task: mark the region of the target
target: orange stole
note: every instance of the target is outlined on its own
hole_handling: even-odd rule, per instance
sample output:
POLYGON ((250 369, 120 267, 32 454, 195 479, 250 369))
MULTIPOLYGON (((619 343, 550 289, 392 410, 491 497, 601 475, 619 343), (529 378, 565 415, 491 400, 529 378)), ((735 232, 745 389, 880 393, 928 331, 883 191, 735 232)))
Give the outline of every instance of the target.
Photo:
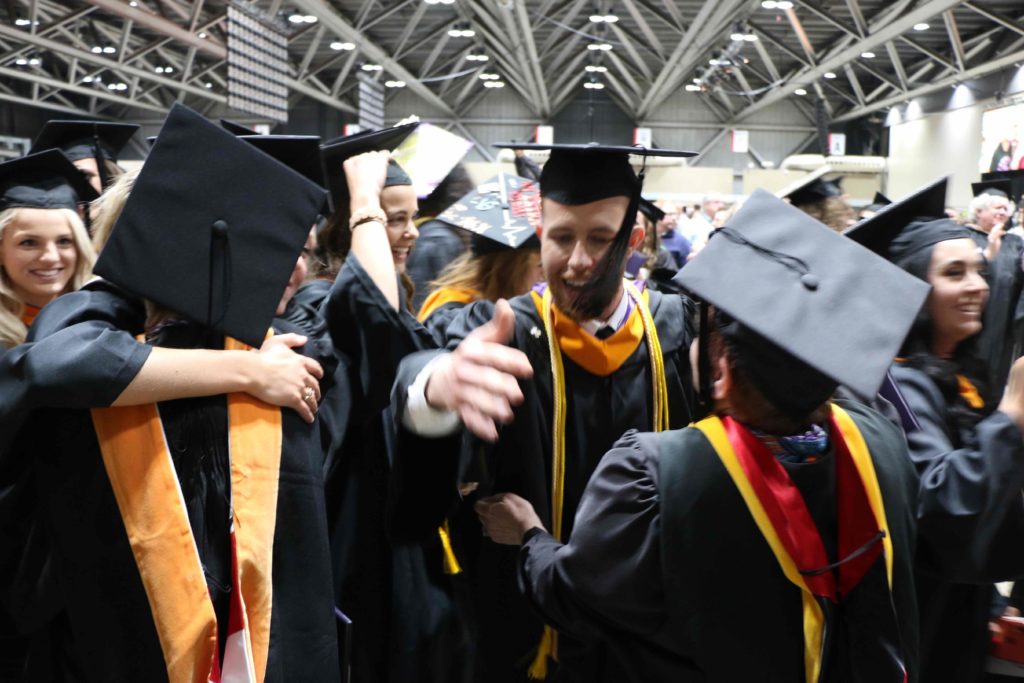
POLYGON ((42 308, 28 304, 24 304, 21 316, 21 321, 26 327, 30 327, 40 312, 42 308))
MULTIPOLYGON (((91 411, 105 466, 150 605, 171 683, 186 683, 209 680, 217 654, 216 619, 176 475, 155 403, 138 406, 95 409, 91 411)), ((282 439, 280 410, 245 394, 229 394, 228 399, 229 443, 235 546, 247 642, 257 682, 265 679, 269 644, 272 600, 272 560, 282 439)), ((250 348, 228 338, 224 348, 233 350, 250 348)))
MULTIPOLYGON (((644 326, 639 307, 634 305, 626 322, 607 339, 601 340, 583 330, 578 323, 561 312, 556 305, 552 304, 552 309, 555 334, 562 352, 590 373, 597 376, 606 377, 617 371, 628 358, 636 351, 644 337, 644 326)), ((543 296, 532 290, 531 294, 539 315, 544 318, 543 296)), ((645 304, 649 305, 649 292, 645 288, 641 295, 645 304)))
POLYGON ((426 321, 433 312, 445 304, 453 302, 468 304, 481 298, 480 293, 476 290, 470 289, 445 287, 434 291, 426 298, 417 315, 417 319, 421 322, 426 321))

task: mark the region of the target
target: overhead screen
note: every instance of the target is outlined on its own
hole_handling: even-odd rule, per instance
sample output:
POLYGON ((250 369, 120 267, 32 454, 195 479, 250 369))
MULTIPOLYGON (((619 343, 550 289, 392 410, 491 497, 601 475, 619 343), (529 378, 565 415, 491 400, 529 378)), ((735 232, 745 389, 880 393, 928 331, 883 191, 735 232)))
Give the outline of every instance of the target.
POLYGON ((979 162, 979 171, 983 173, 1024 169, 1024 147, 1021 143, 1021 136, 1024 131, 1024 100, 1017 103, 989 110, 982 114, 982 135, 981 156, 979 162))

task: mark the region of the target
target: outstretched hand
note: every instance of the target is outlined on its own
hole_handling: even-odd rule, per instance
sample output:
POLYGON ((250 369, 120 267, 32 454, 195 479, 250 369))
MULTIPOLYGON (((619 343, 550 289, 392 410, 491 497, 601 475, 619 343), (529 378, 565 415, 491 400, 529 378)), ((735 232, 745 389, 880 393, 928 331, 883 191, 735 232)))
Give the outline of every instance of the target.
POLYGON ((307 341, 306 337, 296 334, 274 335, 266 340, 257 353, 259 361, 252 388, 248 393, 269 404, 294 409, 308 424, 314 421, 321 395, 319 381, 324 375, 319 362, 295 352, 294 348, 303 346, 307 341))
POLYGON ((516 378, 532 378, 532 369, 524 352, 506 346, 514 331, 515 315, 507 301, 498 300, 492 320, 471 332, 453 352, 442 357, 434 368, 426 388, 426 398, 429 405, 458 413, 466 428, 484 440, 495 442, 498 437, 497 424, 510 422, 513 417, 512 407, 524 400, 516 378))
POLYGON ((474 507, 486 534, 496 543, 508 545, 521 545, 523 536, 532 528, 544 528, 531 503, 515 494, 509 493, 501 493, 479 500, 474 507))

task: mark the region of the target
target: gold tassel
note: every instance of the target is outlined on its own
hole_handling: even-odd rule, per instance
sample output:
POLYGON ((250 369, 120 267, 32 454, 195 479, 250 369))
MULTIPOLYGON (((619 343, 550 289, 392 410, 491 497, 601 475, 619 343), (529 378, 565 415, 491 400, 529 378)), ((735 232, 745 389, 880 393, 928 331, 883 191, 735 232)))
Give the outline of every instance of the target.
POLYGON ((548 657, 557 660, 556 649, 557 645, 556 636, 556 632, 549 626, 545 625, 542 639, 539 644, 537 654, 529 669, 528 674, 531 680, 545 680, 548 672, 548 657))
POLYGON ((455 555, 451 545, 448 520, 445 520, 442 526, 438 528, 438 533, 442 546, 444 558, 443 557, 444 572, 449 575, 456 575, 461 573, 462 569, 455 555))

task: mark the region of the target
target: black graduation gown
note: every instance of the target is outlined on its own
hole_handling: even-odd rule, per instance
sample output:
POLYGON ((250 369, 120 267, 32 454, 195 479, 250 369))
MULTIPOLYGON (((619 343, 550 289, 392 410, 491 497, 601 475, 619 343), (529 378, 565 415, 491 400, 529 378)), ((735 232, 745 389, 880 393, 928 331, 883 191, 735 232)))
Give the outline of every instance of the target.
MULTIPOLYGON (((452 516, 453 541, 471 592, 471 611, 464 616, 478 635, 476 654, 476 681, 523 681, 541 637, 543 622, 518 593, 515 574, 516 550, 484 539, 472 504, 478 496, 498 492, 514 492, 530 501, 546 525, 551 525, 550 499, 552 388, 549 353, 543 324, 530 293, 510 300, 517 320, 510 345, 526 353, 535 373, 532 380, 521 383, 525 401, 514 409, 514 421, 501 428, 499 441, 489 448, 468 437, 463 445, 463 480, 481 482, 477 495, 457 507, 452 516)), ((593 375, 563 355, 567 396, 565 493, 563 509, 563 533, 568 537, 581 493, 603 454, 629 429, 651 429, 651 378, 646 342, 642 342, 618 370, 605 378, 593 375)), ((650 291, 650 307, 664 355, 671 424, 678 427, 691 421, 692 395, 688 353, 692 333, 689 328, 688 301, 680 297, 650 291)), ((561 636, 558 649, 563 673, 549 673, 549 680, 570 680, 563 671, 572 672, 576 681, 613 680, 606 651, 561 636)), ((461 445, 461 434, 441 439, 421 439, 401 429, 398 457, 413 462, 431 459, 447 463, 461 445)), ((473 329, 491 319, 495 305, 480 300, 463 308, 447 328, 447 344, 452 348, 473 329)), ((401 367, 396 385, 396 412, 404 410, 406 392, 421 368, 434 356, 426 353, 410 357, 401 367)), ((437 525, 438 517, 424 515, 424 523, 437 525)))
POLYGON ((1024 437, 1010 418, 997 410, 970 430, 952 433, 947 421, 947 406, 939 389, 921 370, 896 364, 892 373, 921 427, 907 434, 910 455, 920 475, 919 509, 918 592, 921 611, 922 681, 969 683, 980 680, 989 642, 987 625, 992 597, 992 582, 1011 579, 1024 574, 1021 540, 1024 536, 1024 505, 1021 501, 1021 490, 1024 486, 1024 437))
POLYGON ((353 622, 353 682, 458 680, 462 660, 458 654, 461 634, 442 569, 442 556, 436 530, 411 524, 423 514, 421 508, 430 498, 450 499, 455 472, 439 467, 433 472, 391 466, 393 422, 390 417, 390 389, 400 360, 413 351, 437 348, 434 338, 404 307, 393 309, 356 259, 349 256, 323 308, 332 340, 347 366, 351 409, 341 434, 341 444, 328 454, 325 470, 328 521, 335 578, 334 593, 338 606, 353 622))
MULTIPOLYGON (((988 280, 990 288, 989 297, 983 317, 983 329, 978 342, 979 357, 986 359, 989 367, 988 388, 986 402, 997 403, 1002 395, 1012 362, 1024 353, 1024 265, 1024 239, 1014 234, 1006 234, 1003 238, 999 253, 993 262, 989 264, 988 280)), ((973 229, 972 234, 979 247, 984 248, 987 244, 987 234, 973 229)))
MULTIPOLYGON (((20 397, 31 411, 0 463, 0 537, 6 546, 0 554, 4 596, 21 630, 32 638, 28 680, 166 681, 166 668, 146 596, 102 460, 88 408, 109 405, 133 379, 148 356, 149 348, 135 342, 132 334, 102 320, 140 313, 137 304, 105 284, 41 315, 35 334, 59 330, 32 343, 1 376, 6 384, 12 371, 30 379, 20 397), (91 321, 60 329, 79 312, 91 321), (83 312, 107 309, 93 317, 83 312)), ((273 601, 267 681, 337 679, 339 675, 333 609, 329 599, 331 580, 324 507, 318 427, 305 424, 294 411, 282 410, 282 451, 273 554, 273 601)))
POLYGON ((468 243, 459 230, 448 224, 437 220, 428 220, 419 226, 419 235, 407 261, 406 271, 415 286, 412 304, 413 311, 418 311, 431 291, 430 283, 435 280, 444 268, 467 249, 468 243))
MULTIPOLYGON (((603 643, 625 675, 618 680, 729 683, 739 682, 792 683, 805 681, 801 590, 789 582, 719 457, 699 429, 688 428, 659 434, 628 433, 602 460, 581 501, 572 538, 563 546, 540 528, 529 531, 519 552, 518 573, 524 593, 549 621, 587 641, 603 643)), ((870 640, 854 643, 837 638, 825 647, 822 682, 878 683, 872 665, 889 659, 882 648, 891 644, 901 650, 911 681, 919 681, 916 664, 917 619, 912 565, 915 536, 914 510, 917 480, 898 429, 874 411, 857 404, 844 404, 867 442, 878 477, 894 549, 892 604, 885 584, 882 556, 850 596, 874 579, 873 600, 859 613, 870 640)), ((828 495, 807 503, 820 529, 821 519, 813 512, 830 499, 828 495)), ((826 632, 842 625, 826 610, 826 632)), ((824 463, 796 467, 825 467, 824 463)))

